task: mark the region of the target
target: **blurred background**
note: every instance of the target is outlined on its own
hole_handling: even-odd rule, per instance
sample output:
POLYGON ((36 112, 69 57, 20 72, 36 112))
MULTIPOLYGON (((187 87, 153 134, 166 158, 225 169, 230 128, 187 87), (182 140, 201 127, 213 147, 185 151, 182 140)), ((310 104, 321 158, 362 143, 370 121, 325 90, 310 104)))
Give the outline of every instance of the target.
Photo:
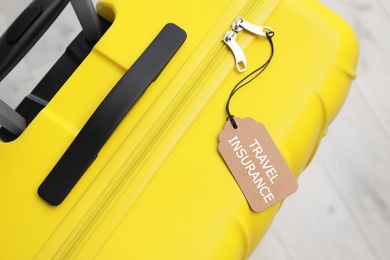
MULTIPOLYGON (((360 41, 360 58, 358 70, 358 77, 354 82, 349 96, 342 110, 330 128, 311 164, 299 178, 299 191, 286 200, 265 238, 252 256, 250 260, 261 259, 293 260, 320 259, 365 259, 390 259, 390 97, 390 0, 319 0, 344 18, 354 29, 360 41)), ((35 86, 81 29, 73 12, 69 5, 61 16, 26 57, 0 84, 0 98, 15 108, 19 103, 35 86)), ((4 1, 0 0, 0 34, 6 29, 31 0, 4 1)))

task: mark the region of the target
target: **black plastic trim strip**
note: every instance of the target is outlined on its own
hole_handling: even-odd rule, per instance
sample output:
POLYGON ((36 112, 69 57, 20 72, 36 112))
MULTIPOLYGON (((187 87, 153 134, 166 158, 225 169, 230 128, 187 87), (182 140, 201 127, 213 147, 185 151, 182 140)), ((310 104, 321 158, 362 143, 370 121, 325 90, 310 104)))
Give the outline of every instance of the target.
POLYGON ((38 190, 39 196, 53 206, 59 205, 67 196, 95 159, 101 149, 123 118, 147 88, 159 75, 186 39, 186 32, 174 24, 167 24, 137 60, 119 81, 95 111, 62 157, 40 186, 38 190))

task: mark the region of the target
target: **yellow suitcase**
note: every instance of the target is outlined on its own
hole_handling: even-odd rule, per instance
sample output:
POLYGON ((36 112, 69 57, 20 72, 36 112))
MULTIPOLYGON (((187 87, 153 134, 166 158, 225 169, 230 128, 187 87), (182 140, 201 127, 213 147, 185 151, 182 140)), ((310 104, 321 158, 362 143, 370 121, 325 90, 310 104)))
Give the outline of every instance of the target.
MULTIPOLYGON (((265 126, 292 173, 297 178, 309 163, 328 128, 342 106, 354 77, 358 53, 358 44, 354 33, 346 23, 316 0, 135 1, 125 0, 98 0, 97 13, 112 24, 51 100, 33 118, 14 140, 0 142, 0 259, 245 259, 251 254, 265 234, 280 206, 281 201, 258 213, 252 209, 218 150, 218 137, 227 121, 226 103, 235 84, 264 64, 268 65, 255 79, 235 93, 229 108, 236 117, 251 117, 265 126), (116 104, 108 99, 122 80, 124 87, 132 82, 149 76, 148 89, 140 91, 138 99, 117 123, 98 150, 98 156, 90 159, 78 179, 69 180, 68 173, 72 175, 80 162, 84 163, 84 152, 96 143, 106 126, 121 105, 112 109, 103 106, 116 104), (60 166, 61 160, 83 132, 89 147, 75 147, 76 154, 60 166), (154 69, 154 63, 164 65, 154 71, 154 76, 141 74, 145 70, 154 69), (44 184, 57 166, 64 170, 44 184), (242 31, 233 28, 239 21, 247 23, 242 31), (271 55, 271 41, 274 51, 271 63, 265 63, 271 55), (145 66, 135 71, 140 59, 145 66), (92 119, 101 110, 102 119, 92 119), (123 79, 131 72, 130 82, 123 79), (155 58, 164 60, 162 64, 155 58)), ((123 100, 120 91, 115 100, 123 100)))

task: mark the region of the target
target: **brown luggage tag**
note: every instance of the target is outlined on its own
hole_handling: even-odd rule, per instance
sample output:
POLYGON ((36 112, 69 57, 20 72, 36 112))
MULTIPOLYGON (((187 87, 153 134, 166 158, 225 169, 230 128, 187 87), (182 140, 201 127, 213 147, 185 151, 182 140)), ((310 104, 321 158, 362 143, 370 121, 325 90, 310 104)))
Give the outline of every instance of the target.
POLYGON ((228 167, 246 198, 253 211, 257 212, 261 212, 292 194, 297 190, 298 186, 297 182, 272 139, 263 124, 257 122, 251 118, 234 118, 238 127, 235 129, 231 123, 227 121, 224 128, 219 135, 219 144, 218 149, 228 167))
POLYGON ((224 128, 219 135, 219 144, 218 149, 225 162, 243 193, 251 209, 256 212, 261 212, 284 199, 296 191, 298 187, 298 183, 268 132, 263 124, 257 122, 251 118, 236 118, 230 112, 229 107, 231 99, 237 91, 248 84, 261 74, 267 67, 271 61, 274 53, 274 48, 272 38, 275 34, 268 26, 265 34, 271 46, 271 54, 268 60, 260 67, 242 79, 233 89, 228 99, 226 106, 226 111, 228 118, 224 128))

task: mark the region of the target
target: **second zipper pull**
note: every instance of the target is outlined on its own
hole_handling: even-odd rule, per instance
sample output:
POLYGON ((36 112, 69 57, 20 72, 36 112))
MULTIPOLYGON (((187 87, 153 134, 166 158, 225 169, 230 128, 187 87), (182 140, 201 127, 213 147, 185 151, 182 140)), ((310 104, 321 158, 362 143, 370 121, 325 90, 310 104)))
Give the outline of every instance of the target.
POLYGON ((242 30, 244 29, 250 32, 259 36, 267 36, 267 33, 272 32, 274 31, 269 27, 256 25, 251 23, 247 21, 243 18, 242 17, 238 17, 234 23, 233 21, 232 28, 235 32, 243 31, 242 30))

